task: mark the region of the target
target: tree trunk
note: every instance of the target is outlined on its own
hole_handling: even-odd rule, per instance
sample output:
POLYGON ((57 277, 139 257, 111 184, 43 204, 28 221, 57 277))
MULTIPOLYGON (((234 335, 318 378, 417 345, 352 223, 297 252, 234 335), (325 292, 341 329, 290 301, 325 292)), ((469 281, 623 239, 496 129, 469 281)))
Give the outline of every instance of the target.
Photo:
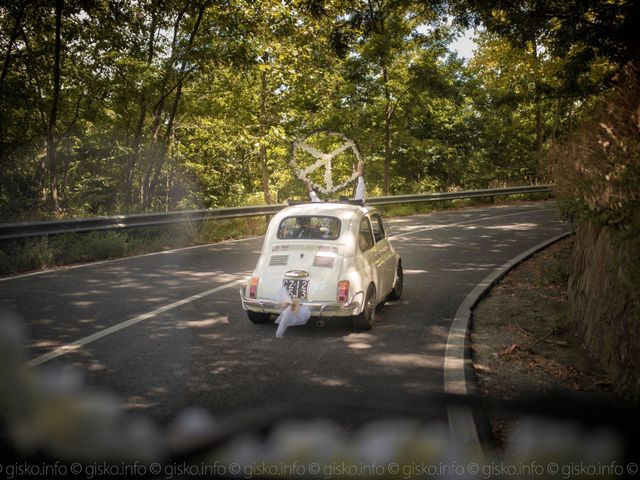
MULTIPOLYGON (((139 113, 134 134, 132 150, 127 159, 127 163, 124 174, 124 202, 126 207, 130 207, 133 202, 133 193, 134 173, 136 166, 140 162, 142 141, 145 120, 147 115, 147 99, 144 90, 144 86, 140 92, 139 113)), ((154 11, 152 16, 149 34, 146 62, 148 66, 152 63, 154 57, 155 47, 155 38, 157 26, 157 16, 154 11)))
POLYGON ((54 213, 58 214, 60 210, 58 194, 57 175, 57 150, 55 129, 56 129, 60 95, 61 59, 61 24, 63 4, 63 0, 57 0, 55 10, 55 46, 53 76, 53 90, 51 110, 49 118, 47 136, 47 157, 49 168, 49 179, 51 207, 54 213))
POLYGON ((140 101, 139 114, 135 129, 131 153, 128 155, 124 175, 124 203, 126 207, 130 207, 133 202, 133 195, 134 173, 136 165, 139 163, 141 152, 142 137, 146 115, 146 99, 143 92, 140 97, 140 101))
MULTIPOLYGON (((395 107, 392 102, 391 91, 389 84, 389 76, 386 53, 379 53, 379 65, 382 71, 383 88, 385 101, 384 136, 384 154, 383 177, 383 195, 389 195, 390 189, 390 181, 392 154, 392 123, 395 107)), ((375 6, 380 14, 382 7, 381 3, 374 6, 373 2, 370 0, 367 3, 371 17, 378 18, 377 30, 376 33, 380 35, 385 35, 386 27, 384 14, 377 15, 375 6)))
MULTIPOLYGON (((167 120, 167 124, 163 138, 159 139, 160 124, 156 122, 154 133, 154 143, 159 146, 154 153, 156 154, 156 161, 151 163, 147 172, 146 179, 147 191, 145 197, 145 208, 149 208, 151 204, 166 157, 169 143, 171 137, 174 133, 174 124, 182 94, 183 84, 188 74, 186 71, 186 57, 181 62, 177 83, 175 87, 176 91, 171 110, 167 120)), ((188 40, 185 56, 188 56, 192 49, 193 43, 198 32, 206 7, 206 2, 200 5, 197 18, 188 40)), ((156 111, 156 121, 160 118, 156 111)))
POLYGON ((172 172, 170 171, 166 178, 166 182, 165 201, 165 212, 169 212, 170 210, 170 202, 171 176, 172 172))
POLYGON ((47 182, 47 145, 45 140, 43 148, 38 165, 38 174, 40 183, 41 201, 44 206, 47 201, 48 197, 47 182))
POLYGON ((387 67, 383 64, 382 70, 383 72, 384 92, 385 98, 385 125, 384 148, 384 162, 383 185, 383 195, 389 195, 390 189, 390 174, 392 155, 392 150, 391 139, 393 112, 394 110, 391 99, 391 95, 388 83, 389 80, 387 67))
MULTIPOLYGON (((260 105, 259 104, 260 122, 260 136, 259 161, 261 170, 263 191, 266 204, 272 204, 273 200, 271 195, 269 181, 269 175, 267 161, 266 137, 268 129, 268 122, 266 104, 268 92, 268 88, 267 75, 264 69, 261 74, 260 105)), ((264 63, 266 64, 268 60, 268 55, 264 53, 263 58, 264 63)))
POLYGON ((11 60, 11 55, 13 48, 13 46, 18 36, 20 29, 23 14, 26 6, 26 2, 23 2, 20 6, 18 11, 16 15, 16 19, 12 30, 10 35, 9 40, 3 62, 2 72, 1 70, 0 75, 0 99, 1 97, 4 81, 8 72, 11 60))
POLYGON ((550 136, 551 142, 553 144, 555 144, 556 137, 560 119, 561 101, 559 97, 556 101, 555 111, 554 115, 554 119, 552 129, 550 136))
POLYGON ((20 6, 16 16, 14 26, 11 32, 4 57, 2 69, 0 73, 0 184, 3 184, 3 174, 5 170, 4 135, 3 129, 4 125, 3 105, 4 101, 3 88, 5 79, 8 73, 11 60, 11 55, 14 45, 19 33, 23 14, 26 6, 26 2, 23 2, 20 6))
MULTIPOLYGON (((172 108, 170 112, 166 129, 166 133, 160 146, 158 153, 158 160, 155 166, 154 174, 149 186, 149 190, 152 196, 158 183, 159 177, 166 159, 168 149, 171 138, 175 138, 174 123, 182 93, 182 91, 184 76, 181 76, 179 80, 177 89, 172 108)), ((181 73, 183 73, 183 68, 181 68, 181 73)))
POLYGON ((538 168, 540 173, 544 173, 543 156, 543 127, 544 129, 542 114, 542 107, 541 96, 539 92, 536 92, 535 99, 535 122, 536 126, 535 139, 535 152, 538 168))
POLYGON ((532 39, 532 45, 534 65, 534 85, 535 91, 534 95, 535 117, 535 156, 539 175, 543 174, 545 170, 543 163, 543 150, 544 128, 542 112, 542 92, 539 58, 537 50, 537 39, 532 39))
POLYGON ((151 185, 154 166, 160 155, 158 151, 159 147, 160 133, 162 127, 164 110, 165 103, 173 88, 167 90, 167 85, 173 70, 176 59, 178 38, 181 22, 187 10, 183 9, 177 14, 173 28, 173 36, 171 46, 171 53, 167 68, 160 89, 160 97, 154 108, 154 116, 151 131, 151 144, 147 155, 148 159, 144 175, 141 181, 141 205, 146 209, 150 208, 152 201, 153 193, 151 185))
MULTIPOLYGON (((27 82, 37 94, 37 100, 35 103, 43 132, 48 129, 49 114, 47 106, 45 102, 42 87, 45 81, 40 78, 37 69, 33 68, 35 62, 35 58, 28 35, 23 26, 21 26, 21 34, 27 55, 26 69, 27 75, 27 82)), ((47 143, 46 138, 43 138, 42 150, 36 159, 37 163, 36 167, 41 195, 41 201, 42 205, 46 205, 48 199, 47 178, 47 143)))
POLYGON ((573 128, 573 113, 574 101, 572 98, 569 104, 568 119, 568 135, 572 134, 573 128))

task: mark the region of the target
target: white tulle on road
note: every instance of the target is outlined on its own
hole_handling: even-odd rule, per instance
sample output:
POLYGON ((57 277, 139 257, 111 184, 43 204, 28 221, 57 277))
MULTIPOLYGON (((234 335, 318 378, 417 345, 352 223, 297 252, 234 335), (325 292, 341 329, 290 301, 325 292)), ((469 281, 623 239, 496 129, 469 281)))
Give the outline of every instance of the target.
POLYGON ((286 290, 283 287, 278 293, 278 300, 280 303, 288 305, 282 313, 278 317, 275 322, 278 326, 276 333, 276 338, 282 338, 287 328, 291 326, 297 326, 306 324, 311 316, 311 312, 309 308, 303 305, 301 306, 298 299, 292 299, 286 290))

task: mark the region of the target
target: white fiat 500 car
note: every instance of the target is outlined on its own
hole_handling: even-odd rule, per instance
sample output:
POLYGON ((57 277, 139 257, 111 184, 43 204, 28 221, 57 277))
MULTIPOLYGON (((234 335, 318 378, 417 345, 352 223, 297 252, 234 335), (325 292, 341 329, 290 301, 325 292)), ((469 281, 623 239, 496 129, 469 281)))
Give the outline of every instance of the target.
POLYGON ((265 323, 271 320, 271 315, 281 313, 286 306, 281 302, 283 287, 290 296, 309 308, 313 317, 352 317, 355 328, 365 330, 371 329, 377 305, 387 299, 400 299, 403 287, 402 261, 387 237, 387 231, 378 211, 355 201, 302 203, 286 207, 273 217, 268 227, 258 263, 245 289, 241 291, 242 304, 252 322, 265 323))

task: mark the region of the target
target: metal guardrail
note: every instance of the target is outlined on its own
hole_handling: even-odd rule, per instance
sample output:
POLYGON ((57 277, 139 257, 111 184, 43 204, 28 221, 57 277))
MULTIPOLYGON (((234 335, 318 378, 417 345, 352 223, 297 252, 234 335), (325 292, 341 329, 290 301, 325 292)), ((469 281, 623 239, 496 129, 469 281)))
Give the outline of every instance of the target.
POLYGON ((366 204, 375 206, 384 205, 408 203, 433 202, 448 200, 466 199, 473 198, 488 197, 505 196, 519 194, 554 192, 554 185, 540 185, 538 186, 510 187, 511 188, 494 189, 478 190, 455 192, 449 192, 430 194, 404 195, 372 198, 366 200, 366 204))
MULTIPOLYGON (((125 215, 67 220, 30 222, 22 222, 6 224, 0 224, 0 240, 9 240, 66 233, 76 233, 105 230, 113 230, 140 227, 158 226, 188 222, 195 222, 213 219, 226 219, 275 214, 287 206, 283 204, 223 208, 217 209, 180 211, 164 213, 156 213, 125 215)), ((439 201, 486 197, 505 196, 519 194, 553 192, 554 185, 542 185, 537 186, 513 187, 509 188, 426 194, 391 196, 370 198, 366 200, 367 205, 377 206, 408 203, 435 202, 439 201)))

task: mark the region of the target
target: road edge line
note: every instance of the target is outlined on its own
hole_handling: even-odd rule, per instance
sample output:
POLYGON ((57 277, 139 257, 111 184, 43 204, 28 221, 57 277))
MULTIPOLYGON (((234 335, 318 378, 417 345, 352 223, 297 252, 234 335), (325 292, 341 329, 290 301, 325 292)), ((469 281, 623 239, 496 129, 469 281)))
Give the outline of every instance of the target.
MULTIPOLYGON (((465 396, 469 394, 471 381, 468 377, 467 370, 472 368, 470 354, 467 343, 472 310, 481 298, 501 279, 509 272, 525 260, 556 242, 573 235, 575 231, 569 231, 561 234, 540 243, 515 257, 496 269, 475 286, 459 306, 449 331, 445 350, 444 371, 444 390, 447 395, 465 396)), ((468 458, 480 459, 484 458, 482 445, 472 410, 469 406, 454 405, 447 408, 449 427, 453 442, 470 454, 468 458)))

